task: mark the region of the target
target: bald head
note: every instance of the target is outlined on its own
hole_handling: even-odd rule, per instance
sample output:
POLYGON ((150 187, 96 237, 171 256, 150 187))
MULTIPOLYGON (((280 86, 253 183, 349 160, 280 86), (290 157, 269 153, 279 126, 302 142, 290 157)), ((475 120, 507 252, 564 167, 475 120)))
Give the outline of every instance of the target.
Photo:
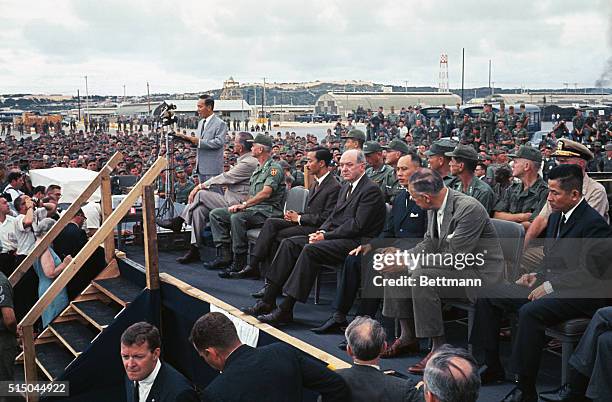
POLYGON ((425 398, 427 402, 447 401, 476 402, 478 398, 480 386, 480 379, 475 360, 465 349, 453 348, 449 345, 444 345, 431 357, 426 366, 423 379, 426 387, 425 398))
POLYGON ((385 346, 386 333, 379 322, 366 316, 362 317, 357 317, 350 323, 345 332, 345 336, 347 340, 349 354, 356 360, 363 362, 370 362, 378 360, 378 357, 385 346))

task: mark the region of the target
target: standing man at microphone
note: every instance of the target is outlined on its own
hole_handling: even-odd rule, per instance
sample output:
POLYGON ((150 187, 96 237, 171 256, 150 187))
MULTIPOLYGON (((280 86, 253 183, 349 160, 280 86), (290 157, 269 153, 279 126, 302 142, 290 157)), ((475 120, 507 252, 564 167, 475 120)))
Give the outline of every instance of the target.
POLYGON ((227 126, 225 122, 214 114, 214 99, 208 95, 201 95, 197 103, 198 115, 203 118, 199 121, 196 131, 197 135, 193 137, 176 132, 175 136, 196 145, 198 149, 196 160, 196 171, 199 177, 199 182, 202 183, 209 179, 222 173, 224 164, 223 155, 224 147, 226 142, 227 126))

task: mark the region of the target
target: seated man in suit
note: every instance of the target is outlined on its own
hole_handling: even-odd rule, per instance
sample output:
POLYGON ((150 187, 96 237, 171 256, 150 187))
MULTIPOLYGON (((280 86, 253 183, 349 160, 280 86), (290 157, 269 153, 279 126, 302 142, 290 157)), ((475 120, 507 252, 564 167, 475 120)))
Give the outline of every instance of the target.
POLYGON ((240 342, 234 324, 224 314, 217 312, 210 312, 201 317, 195 322, 189 338, 198 353, 209 365, 221 373, 204 389, 203 402, 240 402, 244 401, 255 402, 280 402, 287 401, 300 402, 305 388, 321 394, 323 402, 348 401, 348 389, 341 377, 321 363, 317 362, 291 346, 281 343, 274 343, 263 347, 253 348, 240 342))
POLYGON ((355 318, 347 328, 345 334, 347 341, 347 352, 353 361, 353 367, 336 371, 346 382, 351 392, 351 402, 366 402, 375 401, 380 402, 409 401, 421 401, 423 397, 422 391, 417 389, 414 382, 389 375, 385 375, 379 368, 379 354, 386 348, 386 334, 380 323, 373 319, 359 316, 355 318))
POLYGON ((160 354, 161 340, 159 332, 153 325, 145 322, 138 322, 127 328, 121 336, 121 355, 126 373, 126 378, 125 382, 127 402, 194 402, 199 401, 197 394, 185 377, 169 365, 160 361, 160 354))
POLYGON ((389 278, 412 280, 406 284, 384 286, 384 299, 383 316, 404 319, 409 323, 414 322, 414 333, 408 324, 401 328, 410 332, 399 337, 409 344, 413 342, 414 338, 432 338, 432 350, 423 360, 407 369, 414 374, 422 374, 428 360, 435 351, 446 342, 442 310, 442 299, 463 299, 474 300, 478 287, 496 283, 502 278, 503 256, 497 235, 485 209, 479 201, 472 197, 446 187, 440 174, 430 169, 421 169, 410 177, 409 191, 418 206, 428 211, 428 228, 424 240, 409 250, 386 249, 384 257, 403 251, 410 257, 384 266, 382 272, 388 274, 401 274, 407 278, 389 278), (407 270, 411 278, 405 276, 407 270))
POLYGON ((256 315, 260 321, 272 324, 283 324, 293 321, 293 308, 296 301, 306 302, 321 266, 325 264, 335 264, 343 262, 349 252, 367 239, 377 236, 381 231, 384 225, 386 210, 382 193, 376 184, 365 175, 365 156, 361 150, 349 150, 342 155, 340 163, 341 174, 345 181, 340 191, 336 206, 318 231, 308 236, 295 236, 283 240, 266 276, 269 282, 262 299, 252 307, 243 309, 247 314, 256 315), (283 292, 288 296, 277 309, 276 298, 283 292))
POLYGON ((213 177, 197 185, 188 196, 188 204, 183 210, 182 215, 169 219, 160 220, 156 223, 161 227, 180 232, 184 223, 192 226, 191 235, 191 246, 187 254, 176 259, 179 263, 184 264, 200 260, 199 244, 205 227, 209 219, 209 214, 212 209, 231 206, 245 201, 248 195, 250 178, 258 165, 257 159, 251 153, 252 141, 253 137, 249 132, 241 132, 236 135, 234 143, 234 150, 239 156, 235 165, 228 171, 213 177), (226 188, 223 194, 213 189, 217 186, 226 188))
POLYGON ((506 310, 518 310, 518 323, 511 359, 512 371, 519 375, 518 385, 507 396, 505 401, 526 402, 538 400, 535 384, 542 351, 546 343, 545 329, 568 320, 593 315, 597 309, 603 306, 603 298, 606 294, 606 281, 601 281, 602 273, 610 262, 609 249, 605 243, 610 234, 610 229, 604 218, 588 205, 583 196, 583 173, 577 165, 560 165, 550 170, 548 201, 555 212, 549 217, 544 246, 544 262, 537 273, 524 274, 513 284, 502 284, 486 291, 490 298, 479 298, 475 307, 475 318, 470 340, 471 344, 484 348, 487 369, 480 375, 484 384, 504 379, 504 371, 499 358, 499 334, 502 312, 506 310))
POLYGON ((480 388, 480 380, 478 374, 478 365, 474 358, 464 349, 453 348, 448 345, 444 345, 431 357, 426 366, 423 378, 424 398, 426 402, 454 401, 469 402, 475 402, 478 400, 480 388))
POLYGON ((308 152, 307 168, 314 177, 313 183, 310 187, 306 207, 303 213, 299 214, 295 211, 286 211, 283 218, 270 218, 266 220, 251 253, 249 265, 239 272, 221 272, 220 277, 239 278, 258 277, 261 271, 260 264, 272 259, 276 253, 280 241, 289 237, 301 235, 308 235, 316 231, 322 223, 326 220, 336 203, 340 186, 337 180, 329 171, 332 155, 328 149, 318 148, 308 152))
MULTIPOLYGON (((415 149, 407 150, 407 155, 401 157, 397 163, 397 177, 402 187, 395 196, 390 215, 390 227, 382 233, 380 237, 367 244, 362 245, 351 251, 349 256, 345 260, 333 305, 335 311, 325 323, 311 331, 321 334, 340 331, 347 326, 346 317, 350 310, 357 295, 359 288, 362 287, 362 292, 357 311, 357 315, 375 317, 379 307, 382 297, 371 284, 373 270, 367 268, 372 266, 373 250, 387 246, 406 247, 410 248, 422 239, 427 229, 427 213, 416 204, 407 192, 410 176, 420 168, 421 161, 415 149), (413 240, 414 244, 408 245, 409 239, 413 240), (367 274, 362 279, 362 273, 367 274)), ((397 346, 404 343, 400 341, 397 346)))

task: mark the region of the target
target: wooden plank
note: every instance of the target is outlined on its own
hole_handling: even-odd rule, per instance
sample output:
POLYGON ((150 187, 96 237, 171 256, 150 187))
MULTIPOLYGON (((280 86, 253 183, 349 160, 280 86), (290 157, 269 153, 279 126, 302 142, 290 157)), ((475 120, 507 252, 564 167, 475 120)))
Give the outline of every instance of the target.
MULTIPOLYGON (((34 340, 33 331, 33 325, 22 326, 22 331, 24 354, 24 363, 25 381, 29 383, 37 381, 37 365, 36 361, 34 340)), ((27 402, 37 402, 39 397, 35 394, 28 394, 26 398, 27 402)))
POLYGON ((199 289, 193 287, 187 283, 180 280, 166 273, 162 273, 160 276, 162 282, 170 284, 178 288, 184 293, 218 307, 263 331, 288 344, 326 363, 332 369, 348 368, 352 365, 340 359, 284 332, 268 324, 262 323, 254 317, 246 314, 237 308, 199 289))
POLYGON ((34 262, 47 248, 53 241, 61 231, 71 220, 84 202, 88 200, 94 192, 99 186, 101 177, 107 172, 111 172, 123 158, 122 153, 116 152, 98 174, 80 195, 70 206, 57 222, 43 238, 40 242, 26 258, 9 277, 9 281, 13 289, 19 281, 30 268, 34 262))
POLYGON ((148 289, 154 290, 159 289, 159 265, 158 254, 157 235, 155 219, 155 202, 154 198, 153 187, 149 185, 144 187, 143 196, 143 206, 144 242, 145 257, 146 277, 146 285, 148 289))
MULTIPOLYGON (((112 197, 110 177, 110 172, 105 171, 101 178, 100 186, 101 188, 101 198, 102 220, 102 224, 112 213, 112 197)), ((106 238, 104 242, 104 250, 106 263, 110 263, 114 258, 115 247, 114 232, 111 232, 106 238)))
POLYGON ((117 224, 129 210, 140 195, 144 186, 151 184, 165 167, 167 163, 165 159, 160 157, 138 182, 130 192, 90 239, 88 242, 54 281, 51 285, 22 320, 19 325, 33 325, 37 319, 41 316, 43 311, 75 275, 104 240, 108 234, 112 232, 117 224))

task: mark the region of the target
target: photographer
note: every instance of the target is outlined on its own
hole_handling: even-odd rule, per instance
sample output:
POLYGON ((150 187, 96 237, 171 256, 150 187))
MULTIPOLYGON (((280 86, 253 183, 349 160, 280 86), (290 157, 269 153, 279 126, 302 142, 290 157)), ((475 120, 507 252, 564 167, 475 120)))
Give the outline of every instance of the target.
POLYGON ((222 173, 223 171, 223 152, 226 141, 227 129, 225 122, 214 114, 214 99, 206 95, 201 95, 197 103, 198 114, 203 118, 199 121, 195 138, 181 133, 176 133, 174 137, 182 139, 191 143, 197 147, 196 172, 199 177, 199 183, 202 183, 209 179, 222 173))

